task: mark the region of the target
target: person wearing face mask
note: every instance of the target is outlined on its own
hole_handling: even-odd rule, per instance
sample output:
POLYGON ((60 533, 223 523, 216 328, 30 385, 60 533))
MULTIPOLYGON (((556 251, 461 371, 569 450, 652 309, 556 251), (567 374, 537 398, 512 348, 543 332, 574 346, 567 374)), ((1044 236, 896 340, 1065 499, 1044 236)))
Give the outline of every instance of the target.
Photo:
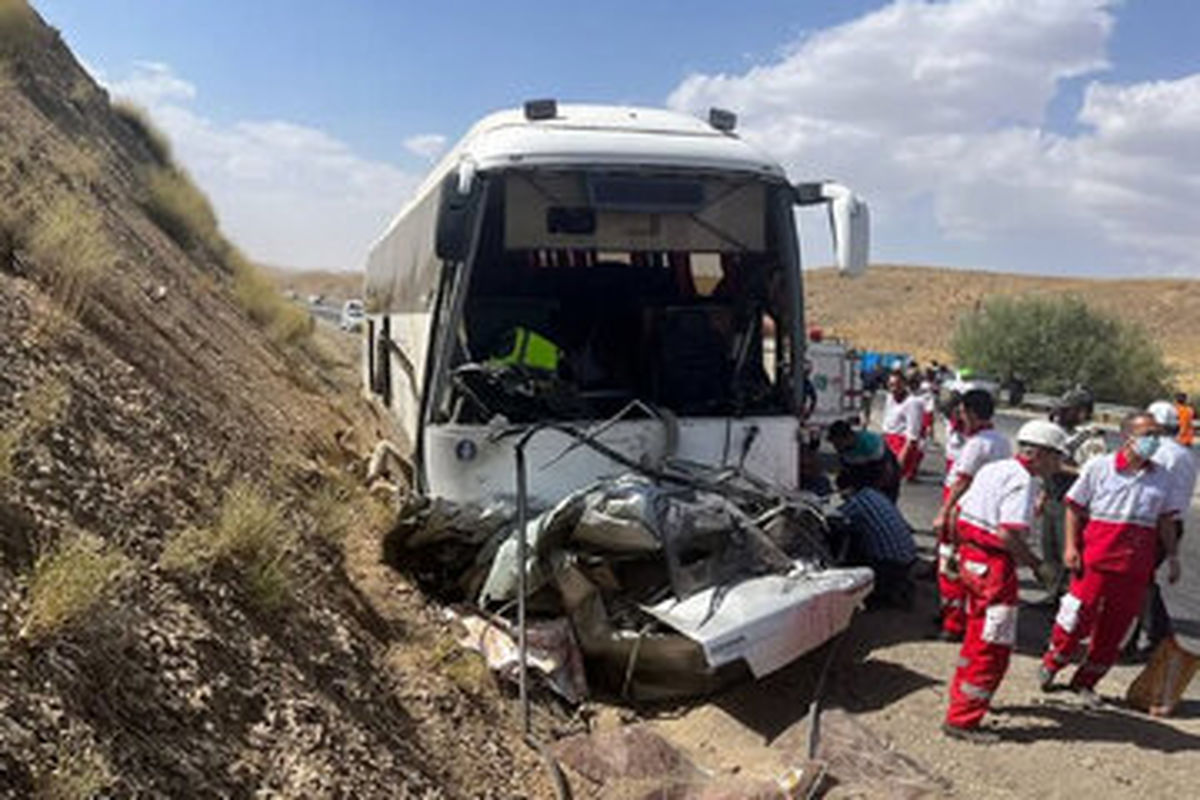
POLYGON ((1017 566, 1022 565, 1038 571, 1042 564, 1025 541, 1033 520, 1037 494, 1035 478, 1044 478, 1058 470, 1066 439, 1063 429, 1045 420, 1031 420, 1017 432, 1018 455, 981 466, 959 502, 956 524, 960 570, 966 597, 966 632, 950 687, 950 702, 942 729, 946 736, 977 743, 994 742, 1000 737, 979 727, 1005 674, 1016 639, 1018 600, 1017 566))
POLYGON ((965 441, 950 467, 944 483, 942 503, 933 521, 932 528, 938 540, 938 580, 941 616, 940 638, 949 641, 960 640, 966 630, 965 595, 957 564, 954 512, 960 499, 969 488, 977 472, 986 464, 1007 458, 1012 454, 1008 438, 993 428, 994 399, 987 390, 973 389, 962 395, 959 411, 965 441))
POLYGON ((1073 573, 1067 594, 1062 598, 1038 677, 1043 691, 1050 691, 1057 673, 1071 662, 1084 639, 1091 638, 1084 658, 1072 677, 1070 685, 1089 706, 1100 703, 1093 689, 1116 661, 1122 642, 1142 608, 1143 599, 1153 577, 1160 543, 1169 564, 1169 579, 1173 584, 1181 574, 1173 516, 1177 512, 1170 474, 1152 461, 1159 447, 1158 424, 1150 413, 1138 412, 1127 416, 1120 427, 1124 442, 1116 453, 1091 460, 1084 468, 1064 499, 1067 510, 1063 563, 1073 573))
MULTIPOLYGON (((1197 463, 1191 449, 1179 443, 1178 438, 1180 422, 1175 406, 1169 401, 1161 400, 1150 404, 1146 411, 1157 421, 1160 444, 1152 459, 1155 465, 1166 471, 1170 477, 1173 495, 1170 504, 1175 511, 1172 521, 1177 541, 1182 538, 1184 531, 1184 519, 1190 506, 1197 482, 1197 463)), ((1149 586, 1146 603, 1142 616, 1139 649, 1148 653, 1171 633, 1170 619, 1157 584, 1152 580, 1149 586)))
POLYGON ((902 478, 911 481, 915 481, 922 457, 921 437, 924 408, 922 400, 911 393, 904 375, 898 371, 891 374, 888 379, 888 393, 881 427, 885 442, 894 455, 901 468, 902 478))

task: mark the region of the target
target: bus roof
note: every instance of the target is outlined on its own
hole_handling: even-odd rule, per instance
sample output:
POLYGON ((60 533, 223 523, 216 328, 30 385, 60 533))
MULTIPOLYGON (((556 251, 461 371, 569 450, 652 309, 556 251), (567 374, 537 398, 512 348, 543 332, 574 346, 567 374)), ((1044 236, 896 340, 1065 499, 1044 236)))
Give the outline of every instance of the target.
POLYGON ((552 118, 529 120, 522 109, 509 109, 488 115, 475 124, 429 174, 370 250, 367 263, 367 294, 370 305, 411 305, 416 297, 427 295, 433 272, 432 239, 439 190, 444 177, 466 162, 479 171, 547 167, 623 167, 709 170, 755 174, 770 180, 783 181, 787 175, 778 163, 732 133, 720 131, 699 118, 673 111, 646 107, 561 104, 552 118))

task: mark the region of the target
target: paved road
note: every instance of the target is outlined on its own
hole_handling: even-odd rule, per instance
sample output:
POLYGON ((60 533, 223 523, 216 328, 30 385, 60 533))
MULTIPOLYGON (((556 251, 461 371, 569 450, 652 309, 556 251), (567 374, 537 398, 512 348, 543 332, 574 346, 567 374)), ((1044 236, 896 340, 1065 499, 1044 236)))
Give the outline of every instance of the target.
MULTIPOLYGON (((1164 596, 1182 644, 1200 653, 1200 507, 1195 496, 1185 523, 1185 534, 1180 550, 1183 575, 1179 583, 1168 587, 1164 576, 1161 583, 1165 588, 1164 596)), ((945 468, 940 446, 931 446, 927 452, 919 483, 906 485, 902 490, 900 508, 918 533, 918 542, 923 552, 932 554, 935 540, 928 532, 929 524, 936 512, 940 499, 940 478, 945 468)), ((1006 411, 997 415, 997 428, 1013 438, 1021 424, 1034 415, 1018 411, 1006 411)), ((1023 586, 1021 598, 1032 601, 1039 599, 1043 594, 1029 583, 1023 586)))

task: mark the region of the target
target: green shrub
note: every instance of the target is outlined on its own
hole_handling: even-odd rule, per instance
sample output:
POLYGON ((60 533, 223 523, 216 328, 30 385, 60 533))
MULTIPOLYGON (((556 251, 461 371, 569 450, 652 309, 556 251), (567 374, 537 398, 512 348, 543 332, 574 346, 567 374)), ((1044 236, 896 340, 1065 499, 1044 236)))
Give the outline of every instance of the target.
POLYGON ((1170 390, 1170 372, 1159 349, 1142 328, 1091 309, 1078 297, 1066 295, 1050 297, 996 298, 987 302, 983 309, 961 319, 951 347, 959 364, 1006 379, 1019 376, 1032 391, 1056 394, 1079 383, 1090 387, 1100 400, 1142 405, 1170 390))
POLYGON ((112 102, 111 109, 115 116, 134 132, 146 147, 157 164, 162 167, 172 167, 173 158, 169 140, 150 120, 145 110, 130 101, 121 99, 112 102))
POLYGON ((61 632, 76 624, 82 624, 105 602, 128 575, 131 563, 123 554, 94 535, 82 534, 60 545, 57 549, 38 559, 29 582, 28 597, 30 607, 20 634, 23 638, 42 639, 61 632))
POLYGON ((292 596, 293 573, 290 566, 293 555, 295 537, 285 521, 282 506, 271 500, 251 485, 243 482, 234 485, 227 493, 212 527, 186 529, 170 539, 160 557, 160 565, 170 571, 189 573, 203 572, 217 566, 227 566, 238 574, 250 598, 255 604, 268 609, 277 609, 292 596))

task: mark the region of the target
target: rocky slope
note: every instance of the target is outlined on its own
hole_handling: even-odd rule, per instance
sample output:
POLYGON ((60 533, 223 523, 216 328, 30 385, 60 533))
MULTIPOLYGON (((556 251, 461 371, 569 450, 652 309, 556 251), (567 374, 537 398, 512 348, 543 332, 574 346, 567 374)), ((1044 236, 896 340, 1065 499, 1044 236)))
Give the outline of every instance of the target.
POLYGON ((353 481, 355 458, 382 431, 343 380, 354 363, 324 333, 280 335, 249 309, 227 254, 211 241, 183 242, 148 213, 149 178, 164 159, 152 137, 113 107, 53 31, 17 0, 0 2, 0 555, 0 796, 332 796, 379 797, 534 796, 548 792, 538 764, 506 727, 502 700, 484 681, 464 684, 442 674, 434 653, 445 634, 437 617, 376 569, 375 539, 388 517, 353 481))

